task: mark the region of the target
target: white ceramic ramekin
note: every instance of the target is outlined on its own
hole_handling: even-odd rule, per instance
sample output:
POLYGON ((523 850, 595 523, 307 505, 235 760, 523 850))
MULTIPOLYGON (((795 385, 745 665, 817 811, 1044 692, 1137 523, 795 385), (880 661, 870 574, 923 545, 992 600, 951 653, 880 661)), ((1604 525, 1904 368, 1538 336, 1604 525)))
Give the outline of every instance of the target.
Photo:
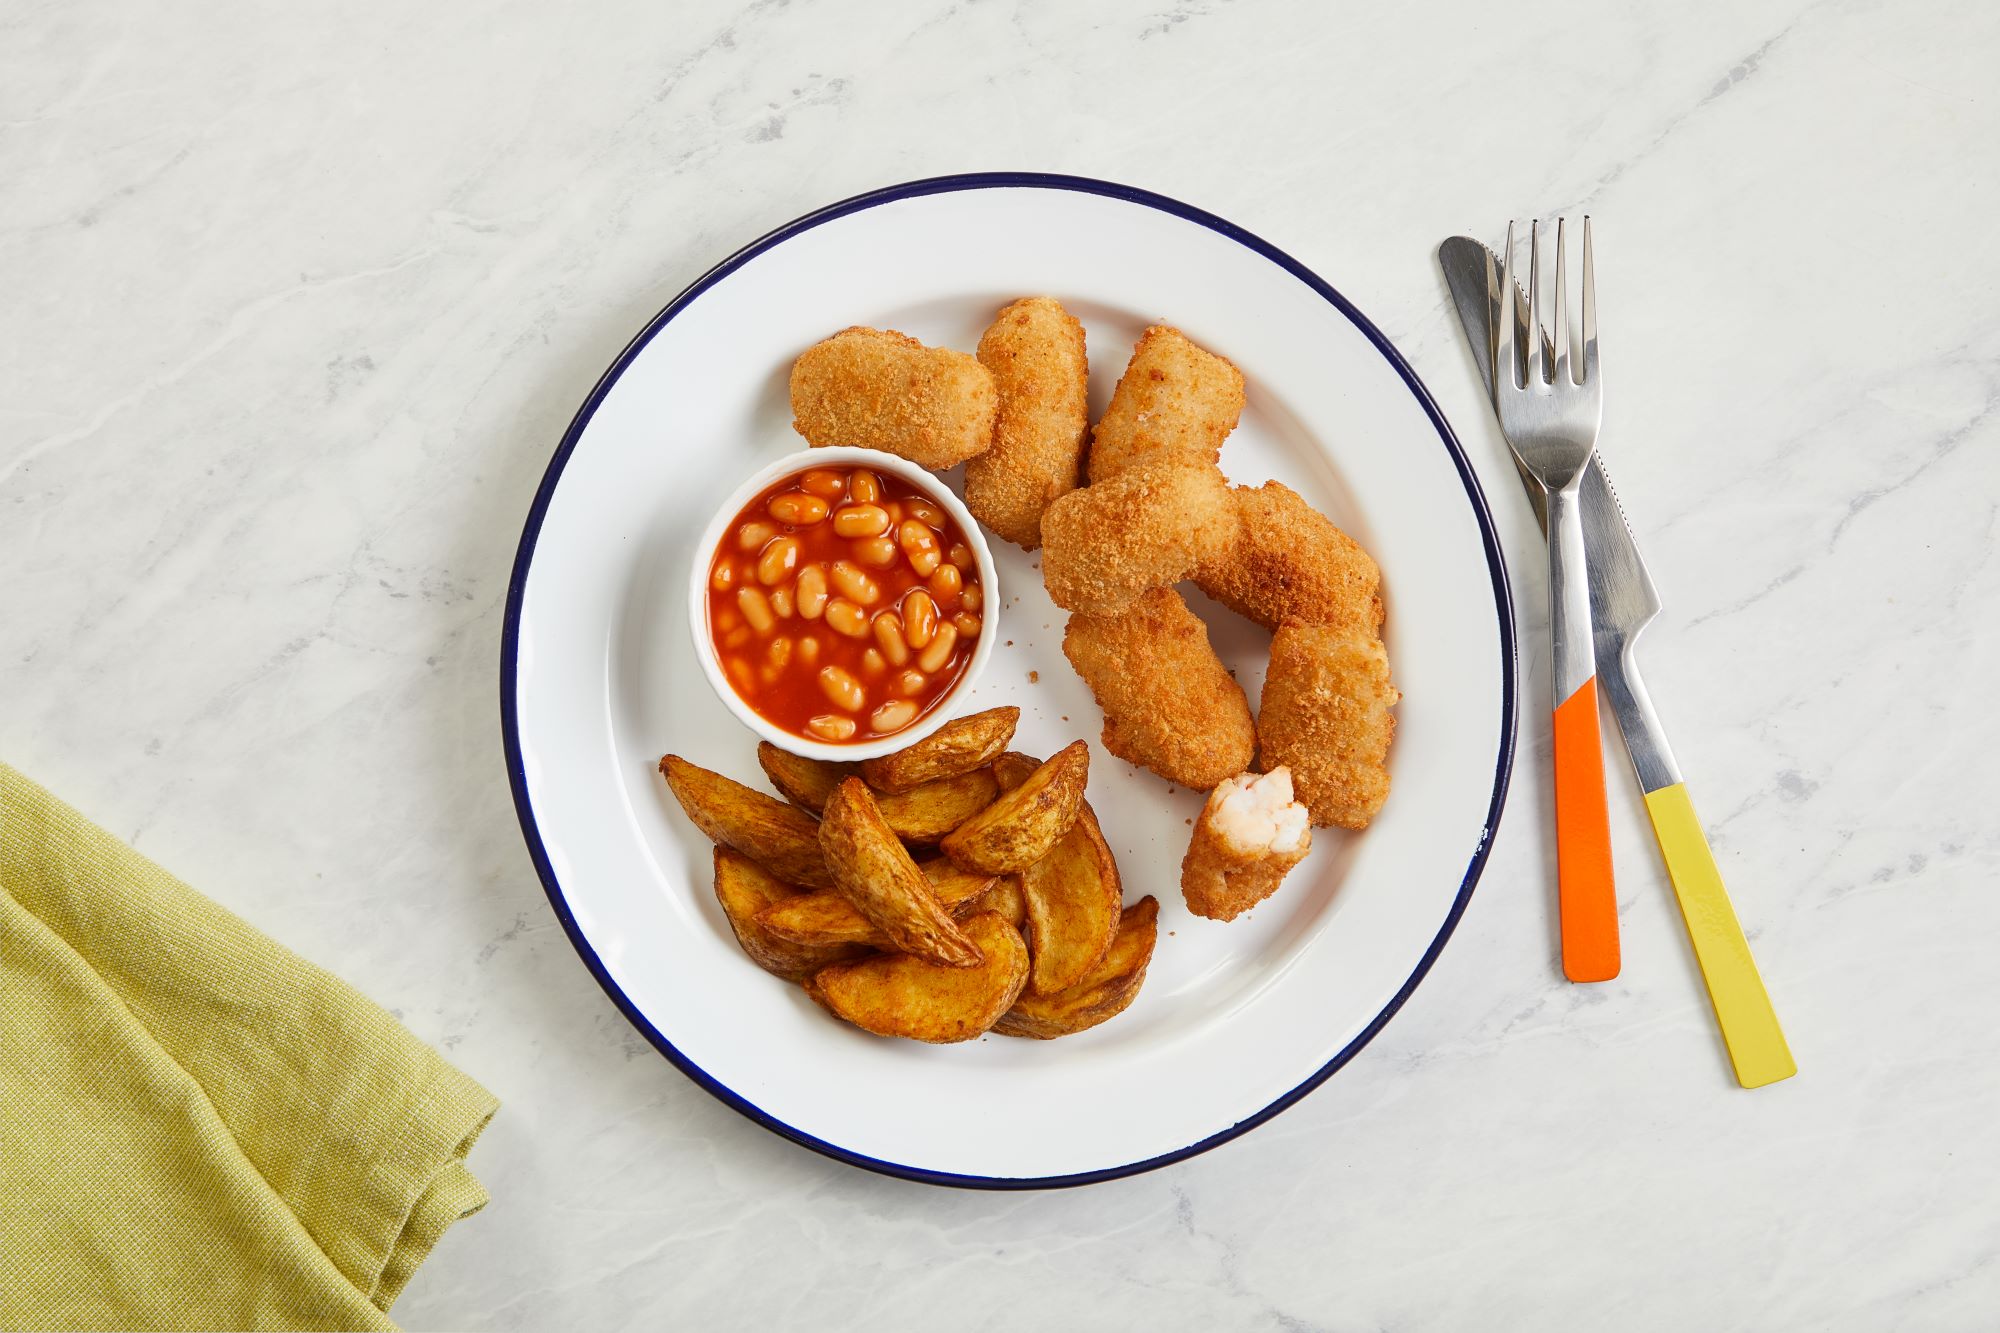
POLYGON ((955 703, 971 690, 991 657, 998 633, 1001 605, 997 571, 984 533, 956 495, 931 473, 893 454, 861 448, 830 447, 804 450, 777 459, 749 476, 719 505, 697 545, 687 584, 689 624, 696 656, 714 693, 746 727, 776 746, 791 753, 822 760, 851 761, 882 756, 910 745, 933 733, 956 712, 955 703), (760 491, 789 474, 817 467, 863 467, 899 478, 945 509, 961 529, 973 554, 983 595, 983 625, 970 661, 950 690, 912 725, 892 735, 850 743, 830 743, 789 734, 757 714, 737 694, 724 673, 709 629, 707 584, 712 557, 741 509, 760 491))

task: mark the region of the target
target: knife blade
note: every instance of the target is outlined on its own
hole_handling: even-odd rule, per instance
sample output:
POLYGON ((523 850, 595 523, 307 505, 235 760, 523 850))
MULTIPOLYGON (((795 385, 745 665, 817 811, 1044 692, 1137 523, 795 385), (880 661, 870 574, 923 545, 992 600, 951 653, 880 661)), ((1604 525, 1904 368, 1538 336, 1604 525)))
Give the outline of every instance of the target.
MULTIPOLYGON (((1798 1071, 1636 663, 1636 641, 1663 607, 1598 452, 1594 454, 1580 487, 1597 671, 1634 768, 1737 1079, 1745 1089, 1790 1078, 1798 1071)), ((1490 400, 1495 324, 1503 309, 1498 260, 1480 241, 1456 235, 1440 245, 1439 260, 1490 400)), ((1516 463, 1539 522, 1546 526, 1543 489, 1516 463)), ((1524 330, 1529 324, 1526 295, 1517 288, 1510 295, 1512 316, 1524 330)), ((1514 340, 1525 359, 1526 339, 1514 340)))
MULTIPOLYGON (((1662 602, 1646 568, 1598 451, 1594 452, 1580 488, 1597 670, 1643 790, 1652 791, 1682 780, 1632 656, 1639 635, 1662 610, 1662 602)), ((1486 356, 1473 355, 1490 398, 1494 317, 1500 305, 1498 261, 1480 241, 1456 235, 1440 245, 1439 259, 1470 346, 1488 349, 1486 356)), ((1539 522, 1546 526, 1542 487, 1515 463, 1539 522)), ((1518 324, 1527 324, 1527 300, 1518 287, 1513 294, 1518 324)))

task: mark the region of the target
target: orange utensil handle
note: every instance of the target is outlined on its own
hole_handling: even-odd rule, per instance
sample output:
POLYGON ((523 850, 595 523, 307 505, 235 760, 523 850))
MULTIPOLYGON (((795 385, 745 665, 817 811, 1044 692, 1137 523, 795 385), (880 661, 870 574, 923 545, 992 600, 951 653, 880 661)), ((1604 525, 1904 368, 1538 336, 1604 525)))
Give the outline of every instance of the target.
POLYGON ((1620 972, 1620 942, 1608 823, 1596 683, 1594 674, 1556 707, 1553 716, 1555 801, 1562 959, 1565 976, 1574 983, 1613 980, 1620 972))

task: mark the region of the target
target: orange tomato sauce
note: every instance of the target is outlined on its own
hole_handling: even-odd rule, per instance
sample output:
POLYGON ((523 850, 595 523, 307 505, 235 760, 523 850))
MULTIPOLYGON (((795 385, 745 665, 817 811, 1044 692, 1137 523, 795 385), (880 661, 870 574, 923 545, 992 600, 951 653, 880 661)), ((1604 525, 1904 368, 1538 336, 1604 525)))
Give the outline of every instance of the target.
POLYGON ((752 710, 790 735, 834 744, 857 743, 904 731, 947 697, 967 669, 988 613, 970 545, 957 523, 936 501, 899 477, 860 468, 809 468, 776 481, 750 500, 734 518, 709 562, 707 622, 717 657, 733 689, 752 710))

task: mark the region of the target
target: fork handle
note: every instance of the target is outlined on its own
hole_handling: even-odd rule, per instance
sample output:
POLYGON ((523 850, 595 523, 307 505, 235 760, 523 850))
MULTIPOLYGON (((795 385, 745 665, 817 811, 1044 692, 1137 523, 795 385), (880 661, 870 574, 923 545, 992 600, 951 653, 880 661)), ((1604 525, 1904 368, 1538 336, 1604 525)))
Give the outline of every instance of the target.
POLYGON ((1617 904, 1610 843, 1584 544, 1578 491, 1574 485, 1565 490, 1549 489, 1547 496, 1554 692, 1553 766, 1563 974, 1573 982, 1603 982, 1617 977, 1621 964, 1617 904))

